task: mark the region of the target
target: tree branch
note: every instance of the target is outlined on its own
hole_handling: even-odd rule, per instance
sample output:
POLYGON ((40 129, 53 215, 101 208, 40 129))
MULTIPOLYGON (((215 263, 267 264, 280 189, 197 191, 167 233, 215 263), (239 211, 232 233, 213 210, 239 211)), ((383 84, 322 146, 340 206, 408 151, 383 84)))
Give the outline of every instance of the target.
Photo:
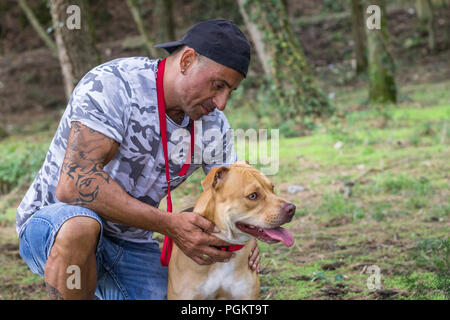
POLYGON ((18 0, 18 3, 33 27, 40 37, 51 51, 54 56, 57 56, 58 52, 58 51, 57 47, 55 43, 43 28, 31 9, 28 5, 26 1, 27 0, 18 0))

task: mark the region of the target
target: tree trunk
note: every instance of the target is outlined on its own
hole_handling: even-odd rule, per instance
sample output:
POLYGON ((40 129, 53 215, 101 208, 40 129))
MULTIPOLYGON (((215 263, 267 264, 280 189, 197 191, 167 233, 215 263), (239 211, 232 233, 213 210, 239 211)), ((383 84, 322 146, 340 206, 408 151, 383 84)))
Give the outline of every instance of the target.
POLYGON ((238 0, 239 9, 242 16, 247 29, 250 34, 254 47, 264 71, 266 77, 271 77, 272 73, 269 63, 270 59, 269 53, 266 51, 265 46, 263 39, 264 38, 264 34, 263 30, 260 30, 257 25, 250 20, 249 16, 244 8, 245 0, 238 0))
POLYGON ((274 120, 278 118, 280 122, 291 121, 300 124, 304 123, 305 117, 314 117, 324 115, 330 112, 331 108, 327 98, 317 84, 307 62, 300 44, 290 27, 284 1, 261 0, 238 0, 238 4, 253 43, 266 75, 270 90, 268 94, 277 97, 276 108, 272 106, 271 115, 274 120))
POLYGON ((65 93, 68 100, 74 88, 80 79, 91 69, 101 63, 101 59, 100 54, 95 45, 95 35, 93 26, 91 22, 89 3, 87 0, 51 0, 51 13, 55 31, 56 43, 58 47, 58 54, 64 80, 65 93), (80 15, 80 20, 79 30, 77 27, 69 29, 69 23, 78 12, 67 12, 67 8, 72 5, 78 6, 80 15))
POLYGON ((396 102, 395 64, 389 48, 388 33, 385 4, 385 0, 371 0, 366 2, 377 6, 381 9, 380 24, 381 29, 370 29, 366 26, 366 31, 368 46, 369 78, 369 101, 372 103, 377 103, 396 102))
POLYGON ((163 0, 166 24, 166 33, 168 41, 174 41, 178 39, 176 39, 175 28, 176 28, 173 10, 173 0, 163 0))
POLYGON ((367 70, 367 59, 366 44, 365 25, 363 7, 361 0, 351 0, 351 7, 352 31, 354 43, 354 48, 356 64, 356 74, 365 73, 367 70))
POLYGON ((154 48, 154 43, 146 28, 143 20, 136 0, 126 0, 127 4, 135 22, 142 37, 148 54, 150 58, 156 58, 157 56, 156 48, 154 48))
POLYGON ((432 4, 431 0, 416 0, 416 4, 417 14, 419 21, 419 28, 420 32, 424 31, 428 36, 428 47, 430 51, 434 52, 436 49, 436 37, 434 25, 434 18, 432 4))
POLYGON ((27 17, 33 27, 40 37, 51 51, 54 56, 57 56, 58 53, 56 44, 53 40, 47 33, 41 25, 31 9, 28 5, 26 0, 18 0, 18 2, 21 8, 27 17))

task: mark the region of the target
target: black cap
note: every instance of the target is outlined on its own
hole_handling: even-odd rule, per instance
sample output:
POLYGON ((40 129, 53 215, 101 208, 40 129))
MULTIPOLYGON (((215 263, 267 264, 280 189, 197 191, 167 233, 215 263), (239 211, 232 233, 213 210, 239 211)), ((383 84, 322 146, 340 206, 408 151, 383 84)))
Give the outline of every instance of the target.
POLYGON ((241 73, 246 77, 250 60, 250 45, 244 34, 241 31, 232 21, 221 19, 215 19, 198 23, 188 30, 181 40, 156 45, 155 48, 163 48, 171 53, 177 49, 180 45, 186 45, 194 49, 198 53, 211 59, 216 62, 233 69, 241 73))

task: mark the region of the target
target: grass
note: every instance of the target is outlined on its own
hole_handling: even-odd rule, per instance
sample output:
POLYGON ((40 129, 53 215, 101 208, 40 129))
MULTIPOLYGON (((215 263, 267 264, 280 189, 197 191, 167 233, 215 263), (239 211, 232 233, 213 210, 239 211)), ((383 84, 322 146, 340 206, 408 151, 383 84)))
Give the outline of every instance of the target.
MULTIPOLYGON (((449 164, 450 81, 442 83, 402 87, 401 100, 397 106, 391 106, 386 110, 374 110, 364 104, 365 90, 337 91, 335 101, 338 111, 337 116, 318 126, 310 137, 280 138, 279 146, 280 163, 277 174, 269 177, 275 183, 278 194, 297 204, 296 218, 286 226, 295 236, 295 245, 289 248, 279 245, 260 244, 262 258, 261 285, 261 299, 449 299, 449 247, 448 243, 450 208, 449 202, 449 164), (370 266, 380 267, 381 289, 373 291, 366 286, 370 275, 367 271, 370 266), (287 188, 292 185, 303 185, 306 191, 289 194, 287 188), (354 183, 347 190, 349 181, 354 183)), ((0 298, 21 299, 41 299, 45 297, 41 286, 42 280, 30 273, 18 255, 17 240, 14 233, 15 208, 26 190, 21 185, 35 173, 52 136, 52 129, 34 136, 21 133, 8 137, 0 143, 0 152, 6 156, 0 165, 0 182, 9 179, 11 193, 3 195, 0 199, 0 272, 2 279, 0 286, 0 298)), ((184 185, 173 192, 174 210, 179 211, 193 205, 201 191, 200 183, 204 176, 202 170, 197 170, 184 185)), ((237 128, 250 124, 251 110, 244 110, 237 117, 235 112, 229 118, 232 127, 237 128)), ((241 157, 248 157, 248 149, 241 157)), ((160 208, 166 208, 164 199, 160 208)))
MULTIPOLYGON (((279 153, 282 160, 277 175, 270 178, 277 183, 282 195, 297 204, 297 219, 287 227, 295 232, 296 246, 290 249, 280 246, 260 245, 264 266, 261 277, 262 299, 448 299, 448 279, 443 276, 446 265, 433 271, 421 269, 420 255, 412 255, 410 250, 422 250, 418 244, 425 239, 444 237, 449 234, 448 175, 448 130, 445 124, 450 120, 450 87, 448 83, 414 86, 403 88, 403 101, 383 112, 362 105, 362 109, 354 112, 342 112, 342 117, 323 124, 309 137, 282 138, 279 153), (366 281, 370 275, 362 271, 370 265, 380 266, 382 290, 372 291, 367 288, 366 281), (351 198, 344 197, 342 190, 345 181, 356 179, 351 198), (300 184, 307 187, 307 191, 296 195, 288 195, 286 186, 300 184), (335 270, 324 270, 322 266, 342 261, 343 265, 335 270), (342 142, 342 147, 335 148, 336 142, 342 142)), ((361 105, 365 91, 356 91, 351 93, 337 94, 339 111, 354 105, 361 105)), ((443 255, 443 247, 437 247, 429 253, 429 259, 448 259, 448 255, 443 255)))
MULTIPOLYGON (((410 100, 389 111, 388 117, 376 111, 368 110, 346 114, 343 121, 331 122, 318 129, 313 136, 283 139, 280 144, 280 157, 284 162, 274 180, 283 185, 301 183, 314 190, 308 193, 289 198, 305 208, 299 219, 304 226, 291 228, 303 236, 295 238, 301 250, 291 253, 289 260, 298 260, 298 263, 279 263, 277 267, 269 265, 270 276, 263 276, 262 284, 272 289, 264 293, 266 298, 285 299, 301 299, 305 298, 322 299, 448 299, 448 250, 446 246, 436 246, 429 250, 429 261, 441 261, 441 265, 432 272, 419 269, 421 255, 412 256, 406 248, 425 251, 418 243, 429 237, 445 236, 449 234, 448 175, 448 130, 444 124, 450 120, 449 83, 418 89, 406 88, 406 92, 411 93, 410 100), (366 289, 364 281, 369 275, 360 273, 362 268, 354 271, 356 262, 381 265, 383 290, 377 293, 366 289), (339 271, 323 271, 317 261, 327 262, 329 257, 344 257, 348 264, 339 271), (363 178, 355 184, 352 198, 345 198, 342 193, 342 182, 359 177, 366 172, 363 178), (329 235, 334 233, 333 228, 343 231, 330 237, 345 239, 340 247, 330 240, 317 242, 317 234, 329 235), (386 239, 385 232, 392 228, 391 239, 386 239), (339 141, 344 142, 340 148, 333 147, 339 141), (312 225, 316 234, 306 231, 312 225), (359 230, 362 234, 352 234, 351 230, 359 230), (300 260, 304 252, 311 255, 300 260), (364 234, 371 235, 368 240, 364 234), (404 221, 410 221, 406 227, 404 221)), ((361 99, 361 91, 344 97, 348 106, 361 99)), ((274 256, 280 262, 280 253, 262 246, 262 251, 267 257, 274 256)))
POLYGON ((19 255, 19 248, 15 230, 15 208, 8 208, 5 213, 0 214, 0 295, 0 300, 21 299, 47 299, 47 295, 44 290, 43 282, 41 278, 31 272, 26 264, 19 255))
POLYGON ((29 184, 35 177, 43 162, 50 143, 50 140, 47 134, 34 135, 32 136, 12 136, 0 142, 0 157, 2 160, 0 163, 0 195, 7 194, 15 188, 25 183, 29 184))

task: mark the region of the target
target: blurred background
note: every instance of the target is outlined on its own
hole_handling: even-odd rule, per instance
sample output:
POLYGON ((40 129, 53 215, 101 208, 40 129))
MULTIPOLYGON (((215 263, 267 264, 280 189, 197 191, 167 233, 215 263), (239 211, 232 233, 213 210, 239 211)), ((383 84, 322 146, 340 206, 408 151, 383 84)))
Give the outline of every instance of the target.
MULTIPOLYGON (((166 52, 152 47, 158 43, 177 40, 194 24, 203 20, 222 18, 234 21, 252 42, 252 58, 249 74, 229 101, 225 113, 233 129, 280 129, 280 168, 277 175, 270 177, 277 185, 277 192, 297 204, 296 218, 288 226, 295 236, 296 244, 291 248, 261 244, 262 257, 262 299, 448 299, 450 294, 449 265, 449 188, 450 50, 450 0, 316 0, 221 0, 211 1, 189 0, 0 0, 0 299, 46 299, 43 281, 31 273, 18 254, 18 243, 15 232, 15 210, 40 167, 72 90, 84 74, 97 65, 115 58, 133 56, 166 57, 166 52), (381 269, 381 285, 376 291, 366 284, 371 275, 366 271, 373 264, 381 269), (68 5, 76 5, 78 9, 66 11, 68 5), (68 24, 81 28, 69 31, 68 24), (371 4, 378 7, 366 11, 371 4)), ((175 194, 175 209, 181 210, 195 201, 201 191, 200 184, 203 173, 197 171, 175 194)))

